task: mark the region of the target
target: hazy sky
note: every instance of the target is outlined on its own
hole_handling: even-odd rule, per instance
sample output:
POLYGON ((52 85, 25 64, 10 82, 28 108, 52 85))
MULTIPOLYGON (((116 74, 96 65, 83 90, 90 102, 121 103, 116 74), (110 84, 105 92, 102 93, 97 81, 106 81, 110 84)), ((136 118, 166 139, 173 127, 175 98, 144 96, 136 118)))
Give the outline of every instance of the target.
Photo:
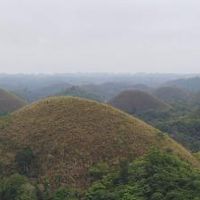
POLYGON ((0 72, 17 73, 28 73, 79 72, 149 72, 200 73, 200 0, 0 0, 0 72))

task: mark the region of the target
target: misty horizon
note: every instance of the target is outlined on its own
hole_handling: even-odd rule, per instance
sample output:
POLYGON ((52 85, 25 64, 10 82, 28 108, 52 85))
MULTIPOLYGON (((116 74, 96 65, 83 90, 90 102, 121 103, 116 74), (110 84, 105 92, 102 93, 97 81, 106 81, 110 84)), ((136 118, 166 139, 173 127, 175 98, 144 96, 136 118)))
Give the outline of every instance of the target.
POLYGON ((90 76, 97 75, 101 75, 122 76, 147 76, 168 76, 175 75, 180 76, 178 75, 185 77, 183 76, 190 77, 198 77, 200 76, 200 72, 195 73, 189 72, 183 73, 163 72, 142 72, 24 72, 26 73, 20 72, 0 72, 0 76, 4 75, 13 76, 17 75, 34 76, 38 76, 42 75, 47 76, 54 76, 59 75, 57 76, 72 75, 92 75, 90 76))

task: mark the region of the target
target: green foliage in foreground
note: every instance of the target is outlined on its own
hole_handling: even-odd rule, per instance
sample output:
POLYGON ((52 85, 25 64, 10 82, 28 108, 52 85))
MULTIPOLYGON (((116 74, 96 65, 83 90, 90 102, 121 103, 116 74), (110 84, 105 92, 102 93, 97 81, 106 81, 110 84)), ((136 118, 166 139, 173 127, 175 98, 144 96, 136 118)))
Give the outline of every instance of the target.
POLYGON ((126 177, 120 175, 120 171, 111 173, 106 176, 101 180, 93 184, 88 191, 85 199, 94 200, 109 199, 132 200, 136 199, 137 200, 189 200, 187 199, 196 200, 200 200, 200 172, 190 168, 189 165, 172 155, 155 151, 142 159, 129 164, 127 171, 128 176, 124 174, 127 178, 126 182, 121 181, 126 177))
POLYGON ((193 152, 197 152, 200 151, 200 108, 197 108, 191 105, 190 105, 178 103, 177 104, 173 104, 173 109, 166 111, 156 111, 152 110, 147 112, 141 113, 136 113, 136 116, 149 123, 153 126, 164 132, 166 132, 170 135, 177 141, 182 144, 193 152))
POLYGON ((124 161, 120 162, 118 170, 109 169, 105 163, 101 163, 89 170, 89 173, 93 182, 87 191, 81 191, 81 193, 63 186, 55 191, 47 191, 49 192, 39 190, 37 185, 33 186, 28 179, 20 175, 13 175, 3 178, 0 182, 0 199, 3 200, 76 200, 80 199, 87 200, 200 200, 200 174, 199 170, 194 169, 188 164, 171 154, 158 151, 153 151, 146 156, 131 163, 124 161))
POLYGON ((30 184, 27 178, 17 174, 14 174, 9 177, 5 178, 2 179, 0 183, 0 199, 3 200, 37 200, 36 191, 34 186, 30 184))

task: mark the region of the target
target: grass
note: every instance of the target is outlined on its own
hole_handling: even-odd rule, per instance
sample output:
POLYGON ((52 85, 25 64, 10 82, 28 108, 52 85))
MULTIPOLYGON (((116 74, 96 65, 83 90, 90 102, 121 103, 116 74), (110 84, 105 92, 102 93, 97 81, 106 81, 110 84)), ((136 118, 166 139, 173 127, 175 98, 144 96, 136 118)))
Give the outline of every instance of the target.
POLYGON ((171 107, 167 104, 156 98, 150 94, 149 94, 146 92, 141 91, 137 90, 128 90, 122 92, 110 101, 110 104, 115 107, 120 109, 131 114, 152 110, 166 110, 170 108, 171 107))
MULTIPOLYGON (((36 156, 38 163, 38 179, 41 183, 47 179, 53 184, 58 178, 64 184, 77 187, 86 187, 89 183, 87 176, 90 167, 100 162, 106 162, 113 167, 122 159, 135 159, 147 153, 150 149, 155 147, 160 149, 173 151, 181 157, 196 166, 200 163, 185 149, 167 136, 160 132, 156 129, 137 119, 108 105, 102 104, 92 101, 70 97, 53 97, 35 103, 11 114, 9 120, 6 120, 6 125, 0 131, 0 145, 1 159, 5 159, 8 169, 13 167, 14 157, 17 152, 26 147, 30 147, 36 156)), ((1 119, 1 124, 5 119, 1 119)))

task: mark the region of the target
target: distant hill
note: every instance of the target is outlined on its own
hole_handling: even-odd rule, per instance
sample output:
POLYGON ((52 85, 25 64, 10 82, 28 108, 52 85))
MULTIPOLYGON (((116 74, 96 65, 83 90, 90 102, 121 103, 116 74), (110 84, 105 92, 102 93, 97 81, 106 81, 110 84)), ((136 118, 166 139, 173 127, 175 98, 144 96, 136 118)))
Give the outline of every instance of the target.
POLYGON ((192 92, 199 92, 200 90, 200 77, 193 77, 195 78, 180 79, 168 82, 166 85, 170 86, 174 86, 185 89, 192 92))
POLYGON ((102 97, 97 95, 94 93, 88 91, 79 86, 74 86, 70 87, 66 89, 62 92, 57 95, 64 96, 80 97, 82 98, 94 100, 99 101, 103 101, 103 98, 102 97))
MULTIPOLYGON (((8 118, 0 118, 0 125, 1 132, 0 137, 0 159, 7 171, 12 171, 15 166, 15 157, 26 148, 30 148, 33 153, 36 164, 34 169, 36 173, 33 178, 43 183, 47 181, 52 184, 56 184, 58 180, 63 184, 70 186, 85 187, 90 183, 87 177, 90 167, 100 162, 106 162, 113 167, 118 164, 121 159, 134 159, 147 153, 153 147, 173 152, 194 165, 198 164, 197 160, 185 149, 160 131, 148 125, 141 121, 107 105, 98 103, 94 101, 90 101, 77 98, 67 97, 52 97, 25 107, 14 113, 8 118)), ((30 166, 29 170, 33 169, 30 166)))
POLYGON ((161 111, 166 110, 170 108, 170 106, 157 98, 146 92, 141 91, 137 90, 128 90, 122 92, 110 101, 109 104, 126 112, 132 114, 140 113, 145 112, 152 110, 157 111, 161 111))
POLYGON ((0 115, 6 114, 14 111, 24 106, 25 104, 26 106, 26 102, 24 100, 12 93, 2 89, 0 89, 0 115))
POLYGON ((81 87, 86 90, 91 92, 92 93, 96 94, 97 96, 101 96, 106 102, 108 101, 117 95, 121 92, 125 90, 134 90, 149 91, 150 89, 149 87, 143 84, 135 84, 124 82, 108 82, 101 84, 97 85, 93 84, 83 85, 81 87))
POLYGON ((188 92, 180 88, 174 87, 161 87, 157 89, 152 93, 160 99, 167 103, 175 103, 189 101, 189 98, 190 100, 192 94, 191 94, 188 92))
POLYGON ((39 100, 43 98, 50 97, 48 96, 53 96, 59 93, 60 93, 73 85, 70 84, 65 82, 58 82, 58 83, 46 85, 47 86, 43 86, 33 89, 22 89, 15 92, 24 98, 28 101, 31 102, 39 100))

